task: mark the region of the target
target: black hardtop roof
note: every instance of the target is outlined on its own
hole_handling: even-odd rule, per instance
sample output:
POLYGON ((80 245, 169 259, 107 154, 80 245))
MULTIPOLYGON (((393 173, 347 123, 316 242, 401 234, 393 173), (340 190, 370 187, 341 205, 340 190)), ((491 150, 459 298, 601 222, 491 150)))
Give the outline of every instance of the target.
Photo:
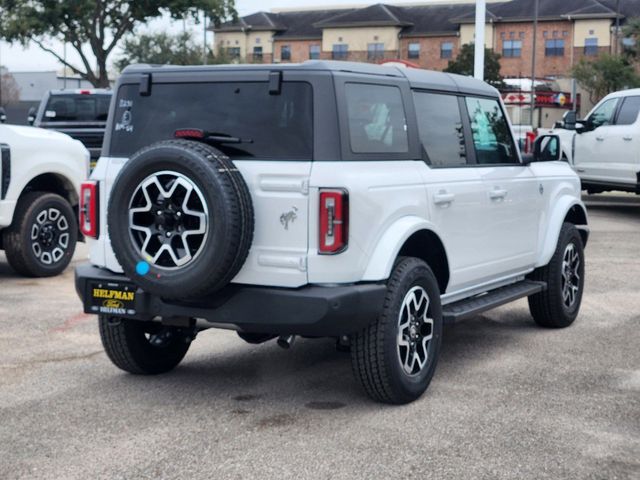
POLYGON ((186 66, 160 65, 156 66, 141 64, 127 66, 123 72, 123 76, 144 74, 161 75, 165 73, 202 73, 219 71, 223 72, 274 71, 304 71, 345 72, 366 75, 407 78, 413 88, 446 91, 498 97, 499 93, 495 88, 483 82, 470 77, 434 71, 412 68, 403 68, 365 63, 353 62, 317 60, 310 60, 302 63, 272 64, 241 64, 186 66))

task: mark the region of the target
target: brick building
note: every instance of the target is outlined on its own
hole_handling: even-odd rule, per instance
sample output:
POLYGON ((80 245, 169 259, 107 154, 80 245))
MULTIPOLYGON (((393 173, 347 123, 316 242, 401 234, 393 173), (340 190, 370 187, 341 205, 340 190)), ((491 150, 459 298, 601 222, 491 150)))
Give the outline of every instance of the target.
MULTIPOLYGON (((475 1, 433 3, 422 5, 413 4, 405 6, 379 4, 357 8, 333 8, 308 10, 260 12, 239 18, 237 22, 224 24, 215 29, 215 50, 224 49, 227 54, 242 61, 263 63, 298 62, 310 59, 332 59, 377 62, 389 59, 407 60, 427 69, 442 70, 457 54, 461 45, 474 42, 475 1)), ((615 25, 617 15, 623 25, 628 18, 640 16, 640 0, 622 0, 616 13, 616 0, 540 0, 536 58, 537 74, 542 77, 565 77, 577 60, 583 56, 594 57, 603 52, 616 51, 615 25)), ((501 74, 506 77, 529 76, 531 69, 533 26, 533 2, 529 0, 488 1, 486 20, 486 46, 501 54, 501 74)))

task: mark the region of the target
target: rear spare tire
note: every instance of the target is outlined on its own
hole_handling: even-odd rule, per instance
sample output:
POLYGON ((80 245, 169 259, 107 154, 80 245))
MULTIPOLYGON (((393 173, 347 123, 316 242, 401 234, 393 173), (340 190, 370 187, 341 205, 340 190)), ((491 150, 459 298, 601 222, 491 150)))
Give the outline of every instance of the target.
POLYGON ((253 238, 253 210, 249 191, 243 178, 228 157, 212 146, 188 140, 170 140, 156 143, 135 153, 120 171, 111 191, 108 209, 108 226, 113 250, 126 275, 144 290, 169 299, 196 297, 218 290, 228 284, 244 264, 253 238))

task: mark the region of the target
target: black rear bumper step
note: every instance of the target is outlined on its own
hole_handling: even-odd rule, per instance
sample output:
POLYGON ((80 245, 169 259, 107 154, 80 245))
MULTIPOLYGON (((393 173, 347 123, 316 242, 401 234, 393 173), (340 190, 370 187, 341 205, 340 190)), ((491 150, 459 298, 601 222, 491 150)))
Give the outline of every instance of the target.
POLYGON ((499 288, 480 295, 443 306, 443 319, 445 323, 454 323, 458 321, 473 317, 488 310, 495 308, 527 296, 546 290, 547 286, 545 282, 541 282, 525 280, 520 282, 499 288))
MULTIPOLYGON (((346 335, 362 330, 374 320, 382 310, 387 285, 369 283, 329 287, 311 285, 298 288, 275 288, 232 284, 206 298, 182 302, 166 300, 137 288, 135 292, 135 306, 132 312, 122 312, 122 317, 148 321, 155 317, 161 317, 171 322, 176 319, 195 318, 206 320, 214 326, 220 326, 246 332, 275 334, 279 335, 294 334, 313 336, 337 336, 346 335)), ((75 275, 76 292, 83 301, 85 313, 97 313, 91 309, 92 289, 97 285, 107 289, 112 285, 130 284, 131 280, 124 275, 118 274, 87 264, 76 266, 75 275)))

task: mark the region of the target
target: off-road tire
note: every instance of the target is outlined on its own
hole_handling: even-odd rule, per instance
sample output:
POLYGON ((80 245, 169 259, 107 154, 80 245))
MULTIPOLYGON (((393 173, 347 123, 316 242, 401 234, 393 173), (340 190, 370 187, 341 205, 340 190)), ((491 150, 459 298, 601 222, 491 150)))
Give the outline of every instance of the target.
POLYGON ((115 317, 100 315, 98 320, 101 340, 108 357, 114 365, 123 370, 132 374, 151 375, 165 373, 176 367, 184 357, 189 349, 191 337, 187 333, 176 327, 165 327, 158 323, 124 319, 115 317), (156 347, 147 336, 152 334, 161 335, 168 335, 166 342, 156 347))
POLYGON ((168 299, 180 299, 201 297, 223 288, 235 277, 245 262, 253 239, 254 225, 254 213, 249 190, 242 176, 228 157, 212 146, 198 142, 186 140, 169 140, 153 144, 135 153, 122 169, 115 182, 110 195, 108 214, 108 223, 110 236, 115 255, 127 276, 146 291, 168 299), (148 273, 141 274, 136 267, 143 259, 138 248, 132 242, 129 231, 129 204, 131 197, 141 181, 150 175, 165 170, 174 171, 188 178, 202 192, 209 214, 209 231, 198 258, 183 266, 172 270, 166 270, 151 264, 148 273))
POLYGON ((438 283, 429 266, 420 259, 410 257, 403 259, 397 263, 387 283, 387 290, 382 311, 377 320, 360 332, 351 337, 351 354, 353 370, 368 395, 376 401, 393 404, 406 404, 419 398, 427 388, 434 374, 440 349, 442 333, 442 311, 438 283), (414 286, 422 287, 428 295, 429 305, 428 314, 433 320, 432 332, 433 336, 429 342, 427 361, 421 371, 415 376, 407 375, 403 369, 399 355, 397 341, 401 307, 406 296, 414 286))
POLYGON ((579 232, 573 224, 564 223, 560 232, 557 245, 550 262, 546 265, 535 270, 529 277, 533 280, 546 282, 547 286, 546 290, 528 297, 529 308, 535 322, 541 326, 551 328, 565 328, 572 324, 578 315, 584 288, 585 274, 585 263, 583 242, 579 232), (563 297, 563 278, 562 274, 563 262, 563 257, 569 243, 573 243, 580 262, 578 273, 579 277, 578 290, 575 302, 569 308, 565 303, 563 297))
POLYGON ((33 277, 46 277, 58 275, 68 266, 74 254, 78 236, 77 219, 68 201, 59 195, 45 192, 34 191, 24 194, 19 200, 15 210, 12 225, 3 231, 3 245, 9 265, 21 275, 33 277), (68 227, 65 231, 68 235, 67 248, 62 248, 63 256, 47 265, 39 259, 33 249, 31 236, 32 230, 42 212, 51 208, 56 209, 65 220, 68 227))

